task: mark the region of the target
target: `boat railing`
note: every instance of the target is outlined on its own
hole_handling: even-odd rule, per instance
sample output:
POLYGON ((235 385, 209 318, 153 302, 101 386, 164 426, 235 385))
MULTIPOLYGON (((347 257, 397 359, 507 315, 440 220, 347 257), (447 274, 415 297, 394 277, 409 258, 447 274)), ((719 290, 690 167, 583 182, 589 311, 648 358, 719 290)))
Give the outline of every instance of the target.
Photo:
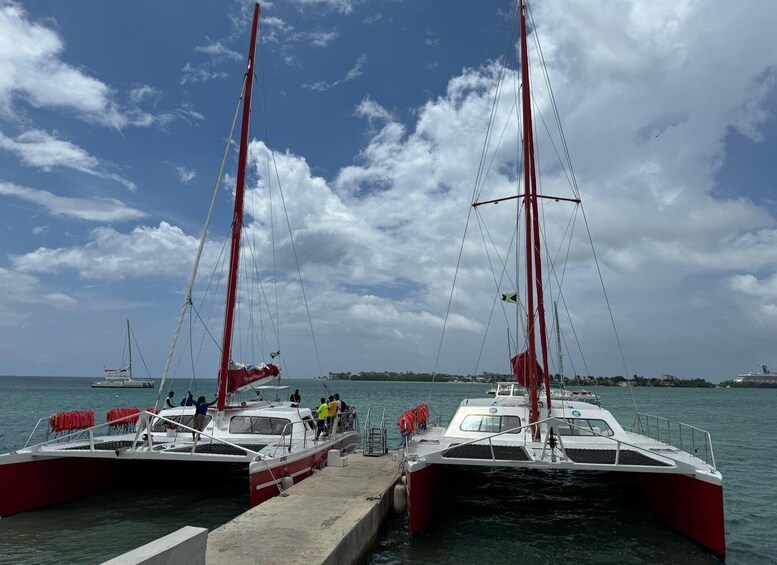
MULTIPOLYGON (((546 430, 542 451, 539 460, 544 461, 547 449, 551 447, 551 461, 556 463, 555 446, 551 444, 551 437, 553 437, 565 459, 570 460, 567 456, 562 437, 557 430, 561 428, 575 428, 581 430, 585 435, 594 436, 616 443, 616 451, 613 466, 626 465, 619 462, 621 450, 624 446, 647 455, 652 458, 657 458, 668 465, 676 467, 676 462, 662 454, 620 439, 592 431, 590 428, 579 426, 555 417, 550 417, 507 430, 493 433, 485 437, 478 438, 455 444, 455 448, 486 442, 488 443, 492 462, 497 460, 494 450, 493 439, 508 434, 514 434, 528 431, 532 428, 545 424, 546 430), (555 433, 547 433, 555 429, 555 433)), ((523 433, 523 445, 527 443, 526 436, 531 434, 523 433)), ((449 450, 450 446, 443 449, 439 453, 449 450)), ((578 463, 576 465, 586 465, 578 463)))
POLYGON ((295 424, 303 424, 303 448, 307 448, 307 430, 305 426, 305 421, 301 421, 299 422, 288 422, 283 429, 272 456, 275 457, 279 448, 287 448, 289 453, 292 451, 293 435, 295 424), (285 440, 288 432, 288 445, 285 440))
POLYGON ((362 437, 362 452, 366 452, 367 444, 368 433, 370 424, 371 416, 371 407, 369 407, 365 417, 363 430, 362 437))
POLYGON ((133 446, 138 447, 147 447, 153 451, 154 443, 152 429, 152 423, 158 420, 170 424, 194 434, 194 438, 192 442, 191 454, 196 453, 196 448, 199 441, 202 437, 209 439, 213 442, 220 443, 242 451, 256 459, 265 459, 260 453, 243 446, 215 436, 151 412, 143 410, 140 414, 139 426, 136 426, 135 438, 133 442, 133 446))
POLYGON ((45 421, 48 423, 49 417, 43 417, 38 420, 22 449, 33 448, 58 443, 65 441, 86 436, 90 437, 90 445, 93 441, 94 435, 94 431, 126 420, 126 417, 113 421, 102 423, 89 428, 81 428, 69 433, 61 435, 56 435, 50 439, 48 428, 45 441, 32 445, 29 444, 38 429, 41 423, 45 421))
MULTIPOLYGON (((181 423, 148 411, 140 411, 138 415, 138 422, 130 450, 143 447, 153 451, 154 444, 152 428, 152 422, 161 421, 182 429, 196 435, 192 442, 191 454, 195 453, 201 436, 214 442, 224 444, 241 451, 255 459, 264 457, 258 452, 245 447, 196 429, 181 423)), ((28 446, 30 438, 22 449, 34 449, 63 442, 85 434, 89 438, 89 451, 95 451, 95 431, 125 420, 121 418, 116 420, 99 424, 89 428, 78 430, 74 433, 59 436, 51 440, 47 440, 31 446, 28 446)), ((40 420, 36 426, 40 424, 40 420)))
POLYGON ((716 467, 710 432, 682 422, 672 421, 667 418, 650 414, 637 413, 631 431, 690 453, 715 468, 716 467))
POLYGON ((381 456, 388 452, 388 435, 386 427, 387 415, 387 408, 383 409, 379 426, 373 426, 371 421, 372 419, 372 411, 369 407, 365 419, 362 437, 362 454, 366 456, 381 456))

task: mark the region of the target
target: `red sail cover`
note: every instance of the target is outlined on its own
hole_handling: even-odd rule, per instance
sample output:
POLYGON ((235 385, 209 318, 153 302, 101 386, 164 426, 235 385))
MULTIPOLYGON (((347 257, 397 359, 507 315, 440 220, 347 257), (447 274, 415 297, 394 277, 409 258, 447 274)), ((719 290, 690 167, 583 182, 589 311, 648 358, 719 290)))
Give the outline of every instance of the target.
POLYGON ((251 384, 264 379, 276 377, 280 375, 280 370, 275 364, 263 364, 259 366, 248 365, 244 366, 232 363, 228 372, 227 392, 235 392, 251 384))
MULTIPOLYGON (((511 359, 512 368, 517 382, 522 386, 528 388, 528 377, 529 369, 528 365, 529 361, 527 352, 524 352, 517 355, 511 359)), ((544 374, 541 366, 537 361, 536 366, 536 375, 538 379, 544 374)))

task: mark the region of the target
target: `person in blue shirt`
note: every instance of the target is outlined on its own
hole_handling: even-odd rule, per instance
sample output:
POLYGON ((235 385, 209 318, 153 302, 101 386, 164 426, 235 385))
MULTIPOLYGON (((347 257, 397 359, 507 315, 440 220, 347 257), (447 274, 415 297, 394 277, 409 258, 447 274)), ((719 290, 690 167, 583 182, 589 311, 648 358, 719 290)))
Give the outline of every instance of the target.
POLYGON ((191 391, 188 391, 188 393, 187 398, 186 398, 182 400, 180 405, 183 406, 191 406, 195 404, 191 391))
MULTIPOLYGON (((195 413, 191 427, 200 432, 204 430, 207 411, 209 406, 215 402, 207 403, 205 396, 200 396, 194 404, 195 408, 195 413)), ((200 434, 192 431, 193 440, 199 439, 200 434)))

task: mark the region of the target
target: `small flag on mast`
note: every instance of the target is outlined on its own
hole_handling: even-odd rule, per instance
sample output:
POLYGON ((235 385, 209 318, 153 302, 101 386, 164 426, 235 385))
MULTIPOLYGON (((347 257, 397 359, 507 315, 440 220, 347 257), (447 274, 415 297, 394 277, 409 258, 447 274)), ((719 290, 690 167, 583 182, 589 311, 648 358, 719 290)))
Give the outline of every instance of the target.
POLYGON ((271 358, 273 359, 279 356, 280 354, 280 350, 273 352, 270 353, 271 358))
POLYGON ((504 294, 500 295, 502 296, 502 300, 509 303, 516 303, 517 301, 517 292, 513 292, 513 293, 504 294))

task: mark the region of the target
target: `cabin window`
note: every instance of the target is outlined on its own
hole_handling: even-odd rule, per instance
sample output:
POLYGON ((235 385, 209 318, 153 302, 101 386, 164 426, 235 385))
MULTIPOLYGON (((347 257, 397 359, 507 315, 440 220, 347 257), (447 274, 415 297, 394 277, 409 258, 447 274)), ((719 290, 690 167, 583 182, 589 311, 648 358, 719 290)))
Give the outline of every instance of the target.
MULTIPOLYGON (((192 427, 193 414, 189 415, 174 415, 169 417, 165 416, 166 419, 187 426, 192 427)), ((166 426, 167 422, 159 419, 155 419, 152 428, 152 432, 162 432, 167 430, 166 426)), ((206 415, 204 428, 208 426, 212 419, 211 415, 206 415)), ((181 428, 178 428, 180 432, 188 431, 181 428)))
POLYGON ((615 434, 606 421, 599 419, 571 418, 566 418, 565 421, 575 426, 560 426, 557 431, 562 436, 592 436, 595 434, 606 436, 612 436, 615 434))
POLYGON ((317 426, 316 422, 313 418, 309 416, 305 416, 304 418, 303 416, 303 421, 307 426, 310 430, 316 430, 317 426))
MULTIPOLYGON (((496 433, 521 427, 521 419, 517 416, 469 415, 464 418, 460 427, 461 431, 496 433)), ((519 431, 510 433, 521 433, 519 431)))
POLYGON ((251 434, 274 435, 280 435, 285 432, 289 433, 291 430, 290 420, 282 418, 259 417, 249 416, 236 416, 230 419, 229 431, 233 434, 251 434))

